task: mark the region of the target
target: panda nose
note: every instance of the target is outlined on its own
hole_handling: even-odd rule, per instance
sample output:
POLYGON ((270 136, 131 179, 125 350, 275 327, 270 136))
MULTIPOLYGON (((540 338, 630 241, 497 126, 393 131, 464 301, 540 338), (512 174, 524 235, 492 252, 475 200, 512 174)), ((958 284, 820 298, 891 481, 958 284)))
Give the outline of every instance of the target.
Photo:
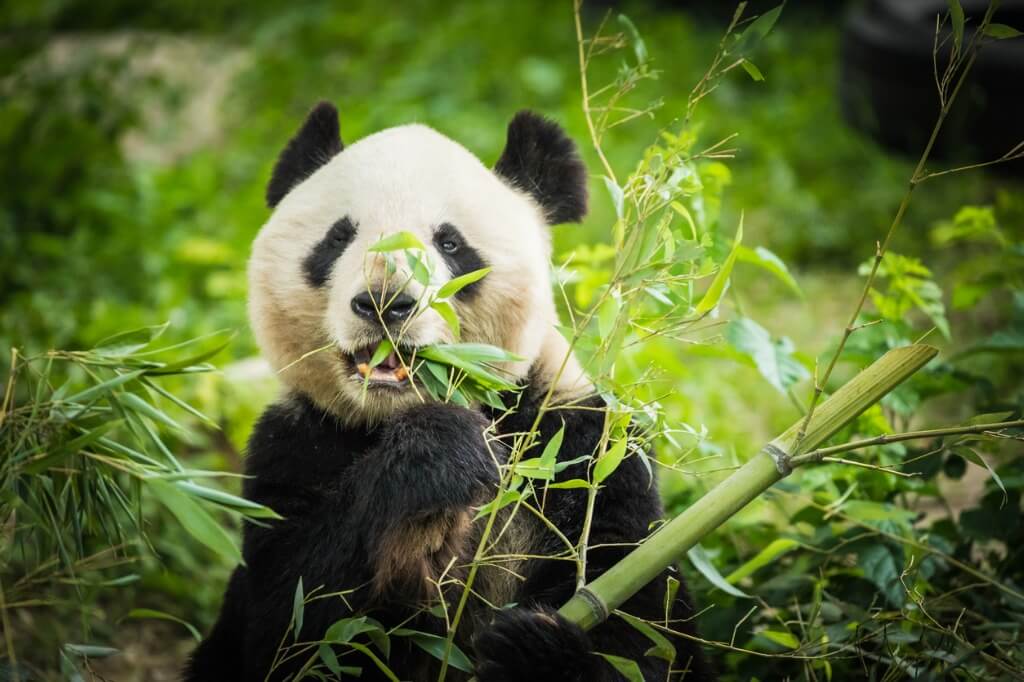
POLYGON ((409 295, 404 293, 393 295, 385 301, 386 307, 379 304, 383 296, 374 297, 369 291, 364 291, 352 299, 351 308, 358 317, 370 322, 379 322, 381 317, 387 322, 402 322, 409 318, 416 309, 417 303, 415 299, 409 295), (377 308, 381 308, 379 318, 377 308))

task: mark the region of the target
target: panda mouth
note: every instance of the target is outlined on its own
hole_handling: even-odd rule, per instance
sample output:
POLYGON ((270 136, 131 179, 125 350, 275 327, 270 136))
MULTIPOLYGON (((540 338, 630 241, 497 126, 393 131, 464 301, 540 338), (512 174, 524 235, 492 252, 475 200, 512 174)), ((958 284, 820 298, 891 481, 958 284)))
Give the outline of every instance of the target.
POLYGON ((402 358, 411 358, 413 354, 413 349, 400 349, 401 356, 394 349, 376 365, 371 365, 371 359, 377 346, 369 346, 357 350, 347 357, 354 370, 354 377, 361 382, 371 385, 390 387, 401 387, 408 384, 410 376, 408 364, 403 363, 402 358))

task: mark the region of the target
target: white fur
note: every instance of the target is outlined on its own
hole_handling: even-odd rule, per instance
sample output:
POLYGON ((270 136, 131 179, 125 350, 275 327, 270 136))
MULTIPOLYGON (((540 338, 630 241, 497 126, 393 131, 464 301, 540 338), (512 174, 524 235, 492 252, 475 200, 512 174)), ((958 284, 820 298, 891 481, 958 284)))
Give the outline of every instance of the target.
MULTIPOLYGON (((346 148, 283 198, 255 240, 249 265, 251 322, 256 338, 271 365, 279 371, 311 351, 331 344, 280 373, 285 384, 310 396, 318 404, 350 422, 372 421, 420 398, 412 391, 362 391, 361 381, 346 375, 339 355, 378 341, 381 334, 352 313, 349 301, 359 293, 385 282, 393 288, 408 279, 404 259, 397 258, 399 269, 388 281, 381 257, 366 250, 382 237, 405 230, 419 236, 443 281, 451 276, 432 242, 433 231, 442 223, 452 223, 492 269, 470 302, 452 301, 462 324, 462 341, 492 343, 526 358, 505 370, 520 379, 533 367, 550 382, 566 357, 567 345, 554 327, 557 321, 549 279, 550 237, 539 207, 525 194, 510 187, 462 146, 423 125, 408 125, 380 131, 346 148), (301 264, 334 222, 347 215, 357 226, 357 235, 334 265, 331 277, 323 288, 314 288, 306 281, 301 264)), ((407 326, 402 340, 415 346, 453 340, 445 323, 433 310, 426 310, 407 326)), ((555 390, 574 395, 589 389, 589 384, 571 356, 555 390)), ((423 289, 413 281, 405 291, 417 299, 423 289)))

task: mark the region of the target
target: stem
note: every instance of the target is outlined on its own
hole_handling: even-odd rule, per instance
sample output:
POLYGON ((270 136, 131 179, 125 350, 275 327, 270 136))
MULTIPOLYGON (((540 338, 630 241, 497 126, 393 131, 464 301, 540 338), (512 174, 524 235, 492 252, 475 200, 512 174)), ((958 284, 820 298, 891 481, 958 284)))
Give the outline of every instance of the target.
POLYGON ((820 444, 922 367, 938 353, 936 348, 924 345, 914 345, 892 350, 860 373, 821 404, 810 423, 796 423, 775 439, 725 480, 677 517, 663 526, 622 560, 577 593, 559 610, 562 615, 585 629, 590 629, 606 619, 610 613, 676 561, 705 536, 791 471, 791 452, 800 433, 804 434, 805 443, 820 444))
POLYGON ((580 11, 583 0, 574 0, 574 17, 579 59, 582 100, 582 108, 593 146, 609 179, 618 185, 617 177, 602 150, 593 121, 589 95, 587 73, 588 59, 584 49, 584 41, 580 11))
MULTIPOLYGON (((816 406, 838 360, 841 355, 850 336, 857 329, 856 323, 876 278, 878 269, 894 234, 901 223, 915 188, 924 178, 924 169, 945 119, 977 57, 977 48, 974 48, 950 96, 943 102, 929 139, 915 168, 893 220, 882 243, 876 246, 876 252, 872 267, 859 300, 846 326, 839 344, 831 358, 824 375, 820 381, 816 381, 814 391, 794 447, 794 453, 799 452, 803 446, 807 427, 814 415, 816 406)), ((991 6, 979 30, 979 34, 983 32, 985 25, 990 21, 992 12, 991 6)), ((950 67, 956 69, 956 61, 950 67)))
POLYGON ((806 464, 823 461, 827 456, 835 454, 872 446, 915 439, 967 434, 974 434, 1011 428, 1024 427, 1024 420, 1015 420, 1002 422, 924 430, 893 434, 887 434, 834 446, 818 449, 808 453, 790 458, 790 463, 793 468, 806 464))

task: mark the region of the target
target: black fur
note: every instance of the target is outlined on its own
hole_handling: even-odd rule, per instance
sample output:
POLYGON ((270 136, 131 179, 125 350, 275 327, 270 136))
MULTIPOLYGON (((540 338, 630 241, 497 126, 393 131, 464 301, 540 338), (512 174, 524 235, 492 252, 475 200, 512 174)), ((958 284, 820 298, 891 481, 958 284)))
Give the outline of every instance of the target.
POLYGON ((599 658, 591 654, 591 646, 586 633, 578 626, 566 620, 551 608, 541 607, 533 610, 515 608, 498 611, 489 628, 474 641, 477 658, 476 672, 480 682, 520 682, 524 680, 559 680, 567 682, 597 680, 603 676, 599 658))
POLYGON ((493 170, 515 187, 531 195, 542 209, 549 225, 581 221, 587 212, 587 173, 575 145, 558 124, 530 111, 519 111, 508 125, 506 146, 493 170))
POLYGON ((295 187, 342 150, 343 146, 340 133, 337 108, 327 102, 320 102, 311 110, 299 131, 288 143, 276 162, 266 191, 267 206, 273 208, 295 187))
MULTIPOLYGON (((301 396, 267 410, 254 431, 247 460, 246 497, 272 507, 286 519, 265 526, 246 525, 243 548, 246 567, 235 570, 218 623, 193 655, 185 676, 191 682, 231 679, 263 680, 289 622, 295 585, 301 575, 307 592, 320 585, 325 592, 355 588, 345 599, 321 599, 306 606, 301 640, 314 640, 334 621, 358 611, 393 626, 416 613, 423 597, 412 584, 399 582, 393 590, 374 589, 373 584, 392 564, 380 563, 379 548, 403 528, 448 514, 463 514, 493 494, 498 475, 494 458, 504 456, 498 442, 485 443, 481 430, 495 414, 431 403, 395 415, 377 429, 347 429, 301 396)), ((525 578, 513 600, 519 606, 493 615, 493 622, 475 624, 475 646, 462 635, 457 640, 465 651, 475 651, 480 682, 561 679, 616 680, 619 675, 592 650, 637 660, 647 680, 667 680, 667 663, 645 655, 651 643, 629 625, 614 618, 586 634, 552 614, 575 590, 575 565, 570 561, 537 559, 519 569, 525 578)), ((631 456, 605 481, 597 499, 589 544, 637 543, 662 514, 655 487, 641 461, 631 456)), ((595 450, 603 429, 602 403, 596 398, 578 408, 548 411, 540 422, 542 438, 537 452, 565 424, 562 460, 595 450)), ((545 513, 566 537, 579 538, 586 504, 585 490, 548 490, 545 513)), ((402 638, 393 636, 389 665, 401 679, 437 679, 437 662, 402 638)), ((626 611, 655 620, 664 618, 665 573, 622 606, 626 611)), ((498 422, 498 436, 505 437, 531 428, 544 387, 538 387, 523 396, 518 409, 498 422)), ((680 638, 676 668, 689 664, 691 682, 714 680, 696 644, 680 638)), ((628 547, 593 547, 588 555, 588 579, 593 579, 624 555, 628 547)), ((559 539, 541 526, 529 555, 554 555, 564 549, 559 539)), ((694 613, 683 589, 670 613, 678 628, 694 613)), ((404 626, 441 634, 441 620, 423 613, 404 626)), ((303 661, 294 660, 276 669, 269 679, 280 680, 295 672, 303 661)), ((363 667, 363 680, 383 679, 367 659, 345 659, 363 667)), ((587 476, 582 462, 559 473, 559 480, 587 476)), ((398 548, 413 556, 425 550, 411 544, 398 548)), ((467 679, 455 670, 449 680, 467 679)))
POLYGON ((303 269, 307 282, 315 288, 323 287, 329 277, 334 263, 341 255, 354 238, 356 234, 356 227, 350 219, 346 216, 333 224, 321 241, 317 243, 313 249, 303 261, 303 269))
MULTIPOLYGON (((435 246, 445 261, 451 273, 453 278, 487 267, 487 263, 474 248, 470 246, 458 229, 449 223, 442 223, 435 232, 433 239, 435 246), (447 242, 455 244, 456 248, 453 253, 442 248, 447 242)), ((471 300, 483 280, 478 280, 464 287, 455 296, 465 300, 471 300)))

